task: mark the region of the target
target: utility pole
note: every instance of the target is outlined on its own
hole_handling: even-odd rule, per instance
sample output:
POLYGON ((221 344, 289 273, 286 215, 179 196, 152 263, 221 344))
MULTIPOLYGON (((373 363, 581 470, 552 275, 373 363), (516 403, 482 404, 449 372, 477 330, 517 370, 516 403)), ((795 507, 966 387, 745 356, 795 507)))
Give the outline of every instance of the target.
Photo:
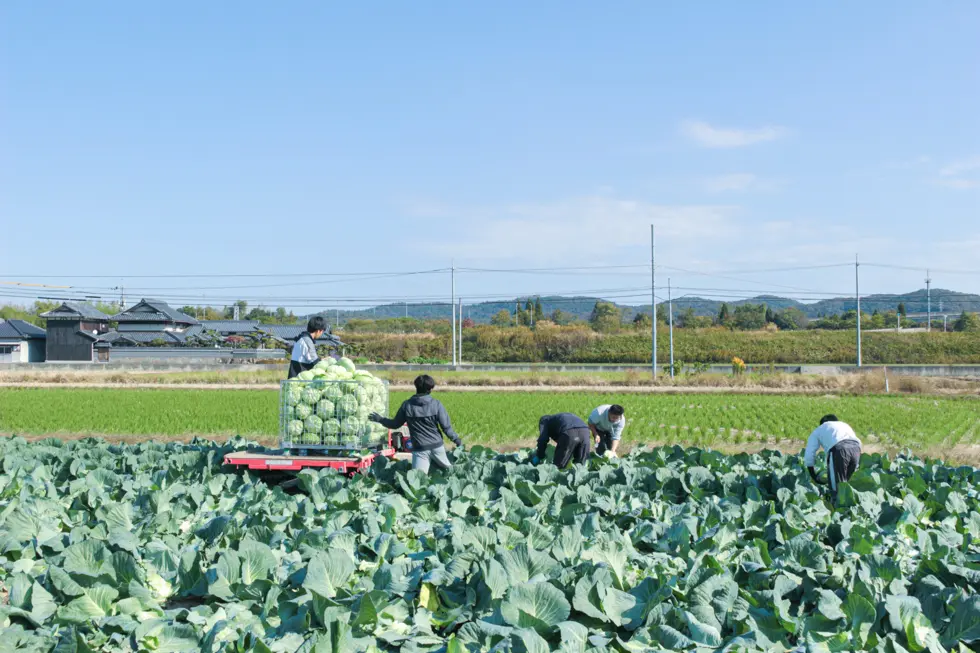
POLYGON ((672 380, 674 377, 674 354, 673 331, 673 315, 672 306, 671 283, 670 277, 668 280, 668 300, 669 322, 670 358, 670 376, 672 380))
POLYGON ((655 240, 654 225, 651 223, 651 300, 652 322, 652 374, 654 379, 656 379, 657 373, 657 320, 656 307, 655 284, 655 240))
POLYGON ((459 299, 458 311, 459 315, 459 325, 458 348, 458 360, 459 364, 462 364, 463 340, 463 301, 461 297, 459 299))
POLYGON ((855 258, 855 291, 857 310, 856 318, 857 332, 857 366, 858 368, 862 367, 861 332, 861 311, 859 287, 859 265, 858 256, 856 253, 855 258))
POLYGON ((450 305, 451 313, 452 341, 452 363, 454 367, 457 365, 456 332, 456 314, 455 281, 455 271, 454 260, 451 267, 451 283, 452 287, 451 292, 451 301, 450 305))
POLYGON ((338 329, 340 325, 339 314, 339 309, 335 309, 335 316, 336 326, 338 329))
POLYGON ((929 273, 928 269, 925 281, 927 290, 927 332, 931 332, 931 279, 929 273))
POLYGON ((408 318, 408 304, 409 303, 405 302, 405 317, 408 318))

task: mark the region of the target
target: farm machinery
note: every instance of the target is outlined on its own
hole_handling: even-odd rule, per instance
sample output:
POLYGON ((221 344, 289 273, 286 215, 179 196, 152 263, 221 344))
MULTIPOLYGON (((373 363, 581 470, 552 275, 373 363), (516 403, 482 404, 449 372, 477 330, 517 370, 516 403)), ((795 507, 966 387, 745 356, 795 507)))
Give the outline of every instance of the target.
POLYGON ((293 474, 306 469, 330 468, 347 475, 353 475, 369 468, 379 456, 390 458, 410 449, 410 440, 400 432, 394 432, 367 419, 371 412, 388 413, 388 384, 365 371, 357 371, 350 360, 345 358, 336 363, 325 362, 293 379, 280 382, 279 413, 279 450, 240 451, 228 454, 223 458, 226 465, 257 472, 293 474))

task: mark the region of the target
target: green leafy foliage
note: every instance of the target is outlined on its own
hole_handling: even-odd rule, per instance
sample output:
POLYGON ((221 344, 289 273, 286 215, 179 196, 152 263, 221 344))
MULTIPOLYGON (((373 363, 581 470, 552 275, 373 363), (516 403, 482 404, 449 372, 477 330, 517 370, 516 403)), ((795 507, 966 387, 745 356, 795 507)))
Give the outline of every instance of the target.
POLYGON ((809 479, 798 458, 773 452, 727 456, 708 450, 673 447, 642 450, 616 460, 600 458, 566 471, 527 464, 527 451, 504 455, 479 447, 457 455, 451 472, 427 476, 411 470, 408 463, 380 459, 368 474, 349 480, 329 472, 303 472, 298 479, 304 493, 293 495, 222 466, 224 454, 250 446, 249 442, 116 445, 93 439, 69 442, 4 438, 0 451, 0 651, 361 651, 462 652, 631 651, 965 651, 980 644, 980 471, 909 458, 867 455, 835 506, 809 479))

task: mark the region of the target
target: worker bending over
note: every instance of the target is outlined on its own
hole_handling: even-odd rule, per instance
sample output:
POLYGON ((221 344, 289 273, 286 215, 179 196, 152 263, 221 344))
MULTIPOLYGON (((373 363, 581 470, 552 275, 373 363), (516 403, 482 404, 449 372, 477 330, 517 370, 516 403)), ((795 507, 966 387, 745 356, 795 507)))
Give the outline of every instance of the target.
POLYGON ((322 336, 326 329, 326 320, 321 316, 317 315, 310 318, 305 332, 301 333, 292 348, 291 359, 287 378, 293 378, 302 372, 313 368, 320 360, 316 347, 315 341, 322 336))
POLYGON ((809 436, 804 456, 804 462, 813 481, 820 484, 815 469, 815 455, 820 448, 827 452, 828 477, 831 491, 836 494, 839 483, 848 481, 857 469, 862 451, 862 444, 851 427, 838 419, 834 414, 821 417, 820 424, 809 436))
POLYGON ((388 419, 377 413, 371 413, 367 419, 391 429, 398 429, 407 423, 412 445, 412 468, 428 474, 431 463, 440 469, 450 469, 452 465, 447 455, 443 440, 443 434, 447 437, 458 447, 462 446, 462 440, 452 428, 448 414, 442 403, 430 395, 436 384, 430 375, 420 375, 414 381, 417 394, 403 402, 393 419, 388 419))
POLYGON ((626 423, 624 415, 624 408, 619 404, 598 406, 593 410, 588 419, 588 426, 594 439, 596 447, 596 453, 602 457, 608 450, 615 458, 626 423))
POLYGON ((543 460, 549 441, 554 441, 556 445, 554 464, 560 469, 564 468, 574 457, 575 463, 582 464, 587 462, 590 451, 590 432, 588 427, 578 416, 571 413, 558 413, 560 414, 542 416, 539 420, 539 435, 536 454, 532 458, 531 462, 536 465, 543 460))

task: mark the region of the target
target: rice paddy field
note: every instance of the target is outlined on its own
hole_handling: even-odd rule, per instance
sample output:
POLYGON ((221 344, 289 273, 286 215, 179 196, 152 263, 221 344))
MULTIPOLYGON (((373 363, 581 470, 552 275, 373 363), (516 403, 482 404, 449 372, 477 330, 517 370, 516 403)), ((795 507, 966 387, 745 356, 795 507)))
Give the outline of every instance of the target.
MULTIPOLYGON (((846 396, 713 394, 671 395, 631 394, 627 392, 547 392, 525 393, 485 391, 481 392, 436 394, 449 410, 455 427, 467 443, 493 446, 524 445, 536 436, 537 417, 548 413, 573 412, 585 417, 596 405, 615 402, 625 405, 628 424, 624 444, 671 443, 718 447, 784 446, 803 441, 823 414, 832 412, 853 425, 866 444, 883 448, 935 452, 980 443, 980 399, 968 397, 890 395, 846 396)), ((27 435, 101 435, 165 437, 245 435, 267 443, 275 442, 278 427, 276 391, 260 390, 88 388, 0 388, 0 432, 27 435)), ((390 414, 409 393, 391 392, 390 414)))

